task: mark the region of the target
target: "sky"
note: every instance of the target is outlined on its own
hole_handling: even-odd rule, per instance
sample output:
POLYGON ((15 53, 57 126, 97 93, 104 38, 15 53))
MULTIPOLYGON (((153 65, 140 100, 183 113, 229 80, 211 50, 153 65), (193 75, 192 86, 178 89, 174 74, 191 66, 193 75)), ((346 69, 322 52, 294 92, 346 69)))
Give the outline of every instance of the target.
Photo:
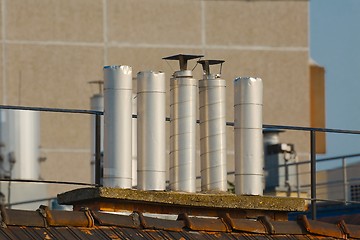
MULTIPOLYGON (((310 55, 318 64, 325 67, 326 75, 325 92, 326 90, 326 127, 331 128, 353 130, 360 130, 360 0, 310 0, 310 55)), ((360 135, 331 134, 327 134, 327 154, 318 158, 358 153, 360 153, 360 135)))

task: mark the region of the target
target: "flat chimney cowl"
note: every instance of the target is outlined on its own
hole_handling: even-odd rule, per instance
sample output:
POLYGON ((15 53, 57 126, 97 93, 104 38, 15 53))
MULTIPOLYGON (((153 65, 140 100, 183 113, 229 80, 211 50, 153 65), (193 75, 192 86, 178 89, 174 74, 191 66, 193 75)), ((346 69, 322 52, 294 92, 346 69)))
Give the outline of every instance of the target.
POLYGON ((178 60, 179 62, 180 67, 180 71, 184 71, 187 70, 187 66, 188 60, 196 59, 197 58, 201 58, 205 56, 201 55, 198 55, 182 54, 179 54, 175 55, 162 58, 165 60, 178 60))
POLYGON ((226 61, 222 60, 199 60, 198 63, 202 65, 203 69, 203 74, 205 78, 206 79, 210 79, 208 80, 219 78, 221 76, 222 66, 222 64, 226 61), (211 74, 210 70, 210 66, 213 65, 220 65, 220 70, 218 74, 211 74))

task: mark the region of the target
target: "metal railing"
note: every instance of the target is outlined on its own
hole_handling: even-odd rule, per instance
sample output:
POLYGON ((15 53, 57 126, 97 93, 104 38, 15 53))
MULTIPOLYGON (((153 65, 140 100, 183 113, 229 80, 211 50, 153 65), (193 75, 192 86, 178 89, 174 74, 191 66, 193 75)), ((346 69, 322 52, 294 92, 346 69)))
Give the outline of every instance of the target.
MULTIPOLYGON (((81 183, 75 182, 55 181, 33 180, 25 180, 26 181, 49 183, 79 185, 100 186, 100 181, 101 177, 100 173, 101 163, 101 151, 100 147, 101 135, 101 115, 103 115, 102 111, 74 109, 54 108, 36 107, 16 106, 4 105, 0 105, 0 109, 17 110, 26 110, 31 111, 48 112, 61 113, 78 114, 82 114, 95 115, 95 130, 96 128, 95 137, 95 170, 96 168, 95 177, 96 179, 95 184, 81 183)), ((0 181, 24 182, 24 180, 16 179, 0 179, 0 181)))
MULTIPOLYGON (((321 182, 317 182, 315 186, 317 190, 325 190, 316 195, 330 196, 330 194, 333 198, 337 195, 337 199, 324 199, 327 197, 317 197, 318 202, 322 198, 323 198, 321 201, 335 202, 347 204, 352 203, 360 204, 360 201, 355 201, 349 198, 349 186, 354 183, 360 186, 360 178, 356 177, 348 178, 348 168, 352 167, 360 163, 360 153, 356 154, 340 155, 340 156, 316 159, 317 164, 325 163, 326 164, 334 162, 342 162, 336 165, 332 164, 331 168, 325 168, 321 170, 317 171, 317 175, 325 177, 325 179, 321 182), (349 163, 351 159, 352 161, 351 166, 349 163), (327 179, 331 178, 331 180, 327 179), (337 188, 334 190, 332 189, 337 188)), ((309 159, 308 161, 303 161, 277 165, 278 168, 296 166, 298 170, 298 165, 304 165, 312 163, 309 159)), ((301 184, 296 187, 298 188, 303 189, 311 188, 311 184, 301 184)), ((300 172, 296 171, 295 175, 306 175, 310 172, 300 172)))
MULTIPOLYGON (((312 219, 317 219, 316 212, 316 202, 321 200, 317 199, 316 188, 317 185, 316 180, 316 164, 319 160, 316 159, 316 132, 336 133, 347 134, 354 134, 359 135, 360 131, 354 130, 331 129, 329 128, 313 128, 305 127, 287 126, 265 125, 262 126, 267 129, 286 130, 304 131, 310 133, 310 160, 306 162, 300 163, 293 163, 293 165, 300 164, 310 163, 310 179, 311 177, 310 183, 311 199, 310 197, 311 203, 311 211, 312 219)), ((321 160, 326 161, 333 158, 321 160)))
MULTIPOLYGON (((354 134, 359 135, 360 131, 352 130, 333 129, 325 128, 314 128, 294 126, 278 125, 270 125, 264 124, 263 127, 265 129, 288 130, 296 131, 309 132, 310 146, 310 161, 297 163, 297 164, 301 164, 310 163, 311 169, 310 173, 311 177, 310 185, 311 191, 311 202, 312 218, 316 220, 316 202, 323 199, 317 199, 316 190, 316 163, 322 161, 327 161, 335 158, 322 159, 316 160, 316 132, 336 133, 347 134, 354 134)), ((103 175, 103 171, 101 161, 101 117, 104 113, 101 111, 88 110, 70 109, 55 108, 33 107, 18 106, 0 105, 0 109, 19 110, 27 110, 45 112, 70 113, 77 114, 86 114, 95 115, 95 184, 91 184, 71 182, 61 182, 61 184, 75 184, 95 186, 101 186, 101 180, 103 175)), ((227 122, 226 125, 229 126, 234 126, 234 122, 227 122)), ((0 179, 0 181, 9 181, 9 179, 0 179)), ((137 119, 137 116, 133 113, 132 117, 137 119)), ((167 116, 166 121, 171 121, 167 116)), ((47 181, 52 182, 56 183, 56 181, 47 181)), ((360 154, 356 154, 356 156, 360 156, 360 154)), ((47 182, 45 181, 38 181, 41 182, 47 182)), ((350 157, 350 155, 346 157, 350 157)))

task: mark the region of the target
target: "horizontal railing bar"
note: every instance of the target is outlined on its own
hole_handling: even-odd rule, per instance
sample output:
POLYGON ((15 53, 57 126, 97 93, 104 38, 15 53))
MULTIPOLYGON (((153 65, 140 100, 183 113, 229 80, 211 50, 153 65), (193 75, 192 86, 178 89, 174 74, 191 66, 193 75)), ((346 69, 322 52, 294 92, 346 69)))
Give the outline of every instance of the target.
POLYGON ((264 124, 263 127, 264 129, 268 129, 287 130, 292 130, 307 131, 326 132, 333 133, 337 133, 356 134, 360 134, 360 131, 358 130, 347 130, 337 129, 321 128, 317 128, 303 127, 295 126, 277 125, 270 125, 264 124))
POLYGON ((358 201, 352 201, 336 200, 329 199, 315 198, 316 199, 308 198, 301 198, 299 199, 308 200, 313 200, 327 202, 345 203, 360 204, 360 202, 358 201))
MULTIPOLYGON (((360 154, 352 154, 350 155, 345 155, 333 157, 318 159, 316 159, 316 162, 332 161, 336 160, 340 160, 344 158, 349 158, 360 157, 360 154)), ((278 165, 278 167, 283 167, 288 166, 299 165, 308 164, 312 161, 308 160, 307 160, 305 161, 295 162, 291 163, 278 165)), ((271 169, 273 169, 272 167, 271 169)))
MULTIPOLYGON (((19 110, 29 110, 34 111, 51 112, 68 113, 91 114, 98 115, 102 115, 105 113, 102 111, 90 110, 72 109, 56 108, 34 107, 21 106, 7 105, 0 105, 0 109, 19 110)), ((331 129, 327 128, 313 128, 296 126, 278 125, 272 125, 264 124, 263 127, 265 129, 289 130, 309 131, 326 132, 337 133, 356 134, 360 134, 360 131, 356 130, 331 129)), ((234 126, 234 122, 226 122, 227 127, 228 126, 234 126)), ((133 114, 131 118, 137 118, 137 114, 133 114)), ((166 117, 166 121, 172 120, 168 117, 166 117)), ((197 120, 197 123, 199 123, 199 120, 197 120)))
POLYGON ((9 204, 9 203, 4 204, 5 207, 14 206, 18 205, 27 204, 46 201, 56 200, 58 198, 54 197, 49 197, 51 198, 44 198, 31 200, 18 202, 12 203, 9 204))
POLYGON ((56 184, 73 185, 94 186, 98 186, 97 184, 93 184, 80 182, 76 182, 62 181, 42 180, 38 180, 22 179, 2 179, 4 178, 0 179, 0 182, 15 182, 32 183, 40 183, 44 184, 45 183, 56 184))
POLYGON ((0 105, 0 109, 19 110, 28 110, 32 111, 49 112, 68 113, 84 114, 103 115, 103 112, 101 111, 90 110, 72 109, 53 108, 37 107, 16 106, 3 105, 0 105))

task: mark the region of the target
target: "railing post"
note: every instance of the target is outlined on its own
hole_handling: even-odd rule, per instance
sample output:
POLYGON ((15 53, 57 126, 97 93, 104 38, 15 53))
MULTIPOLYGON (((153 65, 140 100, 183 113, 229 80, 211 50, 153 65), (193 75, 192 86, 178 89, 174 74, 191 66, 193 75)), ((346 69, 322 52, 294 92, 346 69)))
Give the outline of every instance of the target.
POLYGON ((301 194, 300 189, 300 183, 299 168, 299 164, 297 156, 295 160, 296 166, 296 174, 297 190, 297 196, 299 199, 301 194))
POLYGON ((344 197, 344 203, 347 204, 348 198, 348 188, 347 171, 347 167, 346 158, 342 158, 343 177, 343 181, 344 197))
POLYGON ((311 154, 311 203, 312 219, 315 220, 316 220, 317 216, 316 215, 316 173, 316 145, 315 130, 311 130, 310 133, 311 154))
POLYGON ((101 116, 100 114, 96 114, 95 117, 95 184, 99 186, 102 186, 103 169, 101 160, 101 116))

